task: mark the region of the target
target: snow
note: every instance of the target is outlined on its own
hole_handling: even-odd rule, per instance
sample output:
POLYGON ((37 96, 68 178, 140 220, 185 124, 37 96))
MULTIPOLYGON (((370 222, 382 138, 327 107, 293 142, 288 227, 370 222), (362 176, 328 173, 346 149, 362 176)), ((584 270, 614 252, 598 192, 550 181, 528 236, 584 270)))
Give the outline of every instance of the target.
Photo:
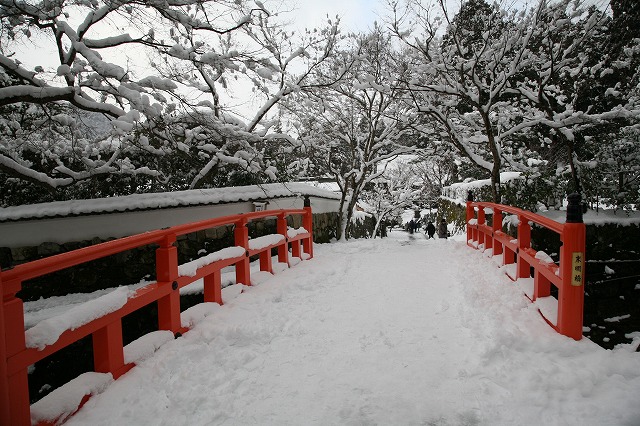
POLYGON ((141 80, 137 83, 144 87, 150 87, 162 90, 166 90, 168 91, 175 90, 177 87, 176 83, 172 80, 155 76, 147 76, 141 80))
MULTIPOLYGON (((626 212, 609 209, 600 209, 599 211, 589 210, 583 216, 584 223, 588 225, 602 225, 611 223, 615 223, 621 226, 627 226, 633 224, 640 224, 640 211, 626 212)), ((561 223, 564 223, 566 219, 566 210, 551 210, 547 211, 539 212, 540 215, 547 217, 561 223)))
POLYGON ((308 231, 303 227, 297 228, 293 228, 289 227, 287 231, 287 234, 288 238, 293 238, 299 235, 308 233, 308 231))
POLYGON ((255 70, 256 74, 257 74, 261 77, 268 80, 272 80, 273 78, 273 72, 271 69, 262 67, 264 68, 259 68, 255 70))
POLYGON ((578 342, 556 333, 541 317, 538 310, 485 254, 469 248, 459 237, 446 240, 425 240, 423 235, 392 231, 389 238, 357 240, 314 246, 314 258, 273 276, 265 272, 254 286, 231 285, 223 290, 224 305, 209 304, 199 313, 183 313, 194 327, 180 338, 146 345, 156 351, 89 401, 65 424, 72 425, 188 424, 193 425, 248 424, 272 425, 381 424, 485 425, 607 425, 640 424, 640 358, 634 351, 640 340, 640 332, 632 345, 621 345, 607 351, 585 338, 578 342))
POLYGON ((515 280, 517 277, 517 264, 515 263, 510 263, 512 264, 503 265, 500 269, 504 271, 505 274, 515 280))
POLYGON ((630 318, 632 316, 629 314, 625 314, 627 315, 623 315, 609 318, 604 319, 605 322, 618 322, 621 320, 630 318))
POLYGON ((265 248, 269 246, 278 244, 285 240, 285 236, 281 234, 269 234, 249 240, 248 245, 250 250, 259 250, 265 248))
POLYGON ((557 299, 550 296, 546 297, 541 297, 536 299, 534 303, 536 307, 540 310, 540 312, 549 322, 555 326, 559 325, 558 324, 558 304, 557 299))
MULTIPOLYGON (((442 189, 442 195, 462 205, 466 202, 468 193, 470 191, 475 191, 486 186, 491 185, 491 179, 485 179, 481 180, 472 180, 456 183, 442 189)), ((517 179, 521 179, 521 172, 500 172, 500 182, 505 183, 517 179)))
POLYGON ((554 264, 554 261, 548 254, 541 250, 536 253, 535 258, 539 260, 541 263, 548 264, 554 264))
POLYGON ((31 416, 32 424, 37 424, 38 422, 57 419, 62 420, 73 413, 77 408, 85 396, 98 394, 103 391, 113 382, 113 376, 109 373, 103 373, 89 372, 81 375, 59 388, 55 390, 45 397, 31 406, 31 416))
POLYGON ((371 214, 364 211, 358 210, 354 210, 352 215, 351 220, 354 223, 360 223, 364 222, 367 217, 371 217, 372 215, 371 214))
POLYGON ((222 248, 221 250, 213 252, 207 255, 186 263, 182 264, 178 266, 178 272, 179 276, 195 276, 197 273, 197 269, 223 259, 230 259, 236 257, 243 256, 245 253, 245 248, 237 246, 222 248))
MULTIPOLYGON (((168 330, 159 330, 144 335, 124 347, 124 364, 137 363, 145 359, 154 354, 157 349, 167 342, 174 339, 174 334, 168 330)), ((198 306, 206 305, 204 303, 198 306)))
MULTIPOLYGON (((214 314, 219 309, 220 305, 216 303, 212 302, 205 302, 191 307, 181 313, 181 325, 186 328, 191 328, 198 323, 210 315, 214 314)), ((173 333, 171 337, 173 338, 173 333)))
POLYGON ((115 311, 126 304, 129 292, 128 287, 125 286, 117 288, 111 292, 97 298, 75 306, 61 314, 42 321, 25 331, 26 343, 27 348, 37 348, 41 350, 46 346, 55 343, 63 332, 70 330, 74 330, 90 322, 107 314, 115 311))
POLYGON ((526 296, 530 299, 533 300, 534 295, 535 283, 533 278, 518 278, 516 282, 515 282, 526 296))

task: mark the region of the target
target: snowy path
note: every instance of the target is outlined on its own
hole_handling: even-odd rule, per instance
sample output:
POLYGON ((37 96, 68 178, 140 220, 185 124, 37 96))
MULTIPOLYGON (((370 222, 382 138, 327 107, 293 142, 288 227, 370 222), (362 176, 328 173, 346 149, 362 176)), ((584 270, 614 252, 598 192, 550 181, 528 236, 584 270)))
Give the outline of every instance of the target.
POLYGON ((508 279, 480 254, 455 241, 427 240, 420 233, 411 241, 405 233, 391 233, 391 238, 315 246, 315 258, 281 273, 233 299, 178 340, 167 343, 159 351, 88 402, 67 424, 74 425, 559 425, 640 425, 640 355, 624 347, 609 352, 584 339, 579 343, 554 333, 508 279))

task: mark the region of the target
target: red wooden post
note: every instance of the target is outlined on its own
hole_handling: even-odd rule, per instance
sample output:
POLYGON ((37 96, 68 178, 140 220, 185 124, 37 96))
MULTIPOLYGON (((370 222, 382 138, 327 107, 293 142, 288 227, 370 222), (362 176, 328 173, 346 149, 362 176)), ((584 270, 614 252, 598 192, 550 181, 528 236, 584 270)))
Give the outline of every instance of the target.
POLYGON ((473 238, 472 229, 469 225, 469 221, 473 219, 475 215, 474 213, 474 209, 472 205, 473 201, 473 193, 469 190, 466 205, 466 218, 467 240, 467 245, 471 245, 470 242, 473 238))
POLYGON ((176 235, 168 235, 160 242, 160 247, 156 251, 156 273, 159 286, 169 286, 171 289, 168 295, 164 296, 158 300, 158 326, 160 330, 169 330, 177 334, 181 330, 180 309, 180 298, 178 285, 176 280, 178 277, 178 270, 177 247, 173 246, 176 240, 176 235))
POLYGON ((530 264, 525 261, 521 255, 524 251, 524 249, 530 248, 531 242, 531 227, 526 217, 523 216, 519 216, 519 221, 517 233, 518 239, 517 273, 516 278, 531 278, 530 264))
MULTIPOLYGON (((485 250, 493 250, 494 241, 493 238, 493 229, 485 231, 488 233, 485 236, 485 242, 484 240, 485 246, 485 250)), ((485 213, 486 215, 486 210, 485 213)))
POLYGON ((2 377, 2 392, 8 391, 8 404, 3 394, 2 405, 2 424, 15 425, 30 425, 30 403, 28 383, 28 373, 26 368, 16 371, 8 372, 8 358, 20 353, 26 349, 24 329, 24 310, 22 300, 14 296, 21 288, 21 282, 11 281, 13 282, 2 282, 2 317, 3 325, 0 329, 4 332, 1 338, 4 348, 0 349, 4 351, 2 355, 2 362, 5 372, 2 377), (10 419, 8 423, 4 423, 6 416, 10 419))
POLYGON ((309 233, 309 237, 302 240, 304 252, 308 254, 311 259, 313 256, 313 218, 310 200, 309 196, 305 196, 304 202, 304 206, 305 214, 303 218, 303 226, 309 233))
POLYGON ((292 255, 293 257, 297 257, 299 258, 301 257, 300 240, 293 240, 295 241, 291 241, 292 255))
POLYGON ((4 289, 2 283, 2 278, 0 274, 0 297, 2 298, 0 301, 0 424, 7 425, 11 424, 11 420, 8 377, 7 360, 7 347, 5 339, 6 335, 5 329, 6 325, 4 309, 4 289))
POLYGON ((8 377, 8 385, 11 391, 10 394, 10 413, 11 421, 7 425, 26 426, 31 424, 30 413, 30 407, 28 381, 28 374, 26 368, 24 371, 20 371, 13 374, 8 377))
POLYGON ((260 271, 265 271, 273 274, 272 263, 271 249, 267 249, 269 250, 262 251, 259 256, 260 266, 260 271))
POLYGON ((125 373, 124 364, 123 343, 121 318, 93 333, 92 337, 93 341, 94 368, 95 372, 112 373, 114 379, 125 373))
POLYGON ((478 228, 478 248, 480 248, 480 244, 483 244, 483 248, 485 248, 484 243, 485 245, 485 236, 484 232, 480 229, 480 225, 484 225, 486 221, 485 212, 484 207, 479 206, 478 211, 478 216, 477 220, 478 228))
POLYGON ((561 287, 558 292, 558 331, 562 334, 577 340, 582 338, 583 315, 584 305, 585 253, 586 241, 586 227, 582 219, 581 196, 575 193, 568 196, 567 216, 561 237, 563 244, 560 251, 560 274, 562 278, 561 287))
POLYGON ((515 263, 516 258, 515 257, 515 253, 510 249, 504 246, 503 251, 503 265, 507 265, 515 263))
MULTIPOLYGON (((250 276, 250 260, 247 254, 244 259, 236 263, 236 283, 241 283, 249 286, 251 285, 250 276)), ((248 235, 247 220, 243 218, 236 223, 234 233, 235 245, 248 249, 248 235)))
POLYGON ((221 305, 223 304, 221 293, 221 270, 216 270, 211 274, 204 277, 204 302, 213 302, 217 303, 221 305))
POLYGON ((286 218, 284 213, 278 215, 277 222, 277 232, 285 237, 285 244, 278 246, 278 262, 288 264, 288 237, 287 230, 288 230, 286 218))
POLYGON ((499 255, 503 253, 503 246, 501 242, 495 237, 496 233, 497 232, 502 230, 502 211, 497 208, 497 206, 494 206, 494 210, 492 222, 493 240, 493 256, 499 255))
POLYGON ((537 298, 546 297, 550 296, 550 281, 536 268, 534 275, 534 291, 533 300, 536 300, 537 298))

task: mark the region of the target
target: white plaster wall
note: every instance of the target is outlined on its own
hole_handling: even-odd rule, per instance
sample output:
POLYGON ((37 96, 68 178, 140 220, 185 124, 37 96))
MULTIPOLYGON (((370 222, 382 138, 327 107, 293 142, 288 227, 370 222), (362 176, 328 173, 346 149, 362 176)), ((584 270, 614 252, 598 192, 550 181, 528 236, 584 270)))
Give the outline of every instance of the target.
MULTIPOLYGON (((96 237, 101 239, 122 237, 162 228, 196 221, 254 211, 253 202, 240 202, 225 204, 196 206, 127 212, 110 213, 69 217, 61 217, 0 223, 0 247, 16 248, 14 247, 36 246, 45 242, 63 243, 77 241, 89 240, 96 237)), ((334 200, 310 197, 312 209, 315 213, 338 212, 339 200, 334 200)), ((303 208, 303 199, 299 197, 271 199, 265 209, 303 208)))

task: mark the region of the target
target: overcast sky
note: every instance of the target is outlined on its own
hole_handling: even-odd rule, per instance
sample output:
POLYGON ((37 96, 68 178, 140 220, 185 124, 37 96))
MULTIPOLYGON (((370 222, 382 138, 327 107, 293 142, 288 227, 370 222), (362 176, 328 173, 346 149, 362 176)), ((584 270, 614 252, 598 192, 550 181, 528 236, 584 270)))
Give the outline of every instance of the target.
POLYGON ((292 2, 298 10, 290 14, 299 28, 312 28, 323 24, 326 20, 327 14, 333 20, 337 14, 341 17, 341 27, 348 31, 364 31, 373 26, 374 21, 380 21, 380 16, 384 16, 386 0, 293 0, 292 2))

